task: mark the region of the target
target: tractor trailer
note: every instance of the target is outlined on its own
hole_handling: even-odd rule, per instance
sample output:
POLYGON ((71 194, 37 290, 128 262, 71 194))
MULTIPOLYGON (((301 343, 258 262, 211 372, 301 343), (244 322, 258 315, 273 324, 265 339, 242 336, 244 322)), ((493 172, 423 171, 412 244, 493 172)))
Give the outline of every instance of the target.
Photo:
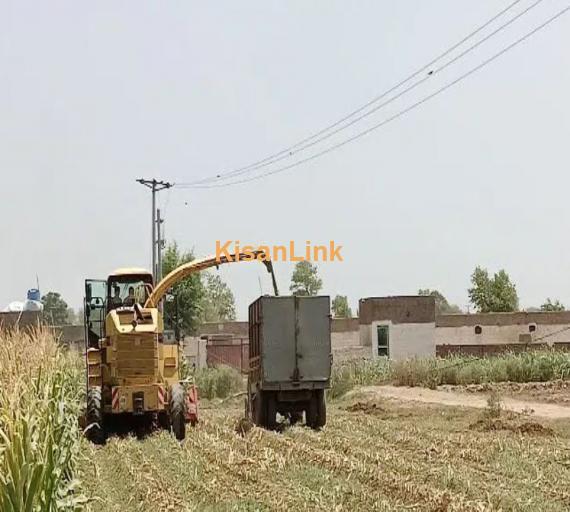
POLYGON ((325 391, 330 385, 331 368, 332 364, 330 298, 326 296, 262 296, 249 306, 249 349, 250 353, 248 383, 248 413, 255 424, 270 429, 276 428, 276 413, 288 418, 293 423, 299 421, 304 413, 307 426, 318 430, 326 424, 326 412, 325 391))

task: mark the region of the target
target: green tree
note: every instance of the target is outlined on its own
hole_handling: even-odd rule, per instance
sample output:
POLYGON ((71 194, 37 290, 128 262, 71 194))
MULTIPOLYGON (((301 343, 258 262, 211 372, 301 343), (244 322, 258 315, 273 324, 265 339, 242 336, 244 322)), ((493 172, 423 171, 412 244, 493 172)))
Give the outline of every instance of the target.
POLYGON ((51 325, 59 326, 64 325, 68 322, 68 305, 61 297, 60 293, 56 292, 50 291, 40 299, 44 307, 44 319, 51 325))
MULTIPOLYGON (((199 324, 202 311, 202 303, 204 296, 204 288, 200 273, 195 273, 174 285, 170 291, 173 299, 164 301, 164 314, 166 325, 171 328, 175 328, 175 321, 179 329, 184 333, 193 334, 199 324)), ((162 262, 162 267, 163 275, 165 276, 180 265, 195 260, 194 256, 192 252, 181 252, 176 242, 169 243, 164 252, 162 262)))
POLYGON ((205 276, 205 292, 203 300, 202 313, 202 321, 207 322, 231 321, 236 319, 235 304, 234 296, 230 288, 221 278, 218 274, 208 273, 205 276))
POLYGON ((442 293, 437 290, 427 289, 418 289, 418 295, 423 296, 433 296, 435 300, 436 314, 454 314, 463 313, 460 307, 454 304, 450 304, 447 300, 442 293))
POLYGON ((550 298, 547 298, 545 302, 540 306, 540 310, 543 311, 552 312, 561 311, 565 311, 565 307, 558 299, 554 302, 552 302, 550 298))
POLYGON ((504 270, 501 270, 490 277, 488 271, 478 266, 475 269, 471 277, 472 286, 468 291, 471 303, 477 308, 478 312, 484 313, 493 312, 507 312, 518 311, 519 305, 519 301, 515 285, 511 282, 510 278, 504 270))
POLYGON ((297 263, 292 274, 290 290, 294 295, 303 296, 313 296, 318 294, 322 287, 322 281, 318 276, 318 270, 316 265, 314 265, 309 261, 304 260, 297 263))
POLYGON ((71 325, 75 325, 77 321, 75 310, 71 307, 68 307, 67 310, 67 320, 66 318, 67 323, 71 325))
POLYGON ((332 306, 333 316, 336 318, 352 318, 352 312, 348 302, 347 296, 336 295, 332 302, 332 306))

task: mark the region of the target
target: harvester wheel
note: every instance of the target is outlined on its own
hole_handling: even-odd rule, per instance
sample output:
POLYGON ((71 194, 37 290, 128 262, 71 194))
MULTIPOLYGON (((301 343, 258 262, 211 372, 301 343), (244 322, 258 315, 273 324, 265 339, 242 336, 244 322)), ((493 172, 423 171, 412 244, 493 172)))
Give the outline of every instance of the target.
POLYGON ((185 394, 183 386, 180 384, 174 384, 170 390, 170 421, 172 430, 177 440, 183 440, 185 437, 185 394))
POLYGON ((106 434, 103 423, 102 394, 101 387, 93 387, 88 389, 87 395, 86 430, 86 437, 95 444, 104 444, 106 440, 106 434))

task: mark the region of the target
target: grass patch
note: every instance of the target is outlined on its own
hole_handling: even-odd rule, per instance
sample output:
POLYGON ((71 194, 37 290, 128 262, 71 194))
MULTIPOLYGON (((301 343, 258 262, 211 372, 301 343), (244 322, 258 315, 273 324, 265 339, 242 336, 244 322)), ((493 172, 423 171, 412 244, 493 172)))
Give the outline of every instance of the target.
POLYGON ((328 397, 332 399, 339 398, 357 386, 374 385, 380 385, 392 379, 392 372, 390 360, 382 359, 370 360, 348 361, 338 366, 334 366, 331 377, 331 386, 328 392, 328 397))
POLYGON ((444 359, 433 357, 423 358, 417 357, 399 361, 392 361, 384 359, 351 361, 333 367, 331 379, 331 387, 328 393, 329 398, 334 399, 342 396, 357 386, 376 385, 391 383, 401 386, 435 388, 440 385, 462 385, 504 382, 544 382, 554 380, 570 380, 570 353, 547 350, 539 350, 522 353, 509 353, 493 357, 479 358, 472 356, 456 356, 444 359))

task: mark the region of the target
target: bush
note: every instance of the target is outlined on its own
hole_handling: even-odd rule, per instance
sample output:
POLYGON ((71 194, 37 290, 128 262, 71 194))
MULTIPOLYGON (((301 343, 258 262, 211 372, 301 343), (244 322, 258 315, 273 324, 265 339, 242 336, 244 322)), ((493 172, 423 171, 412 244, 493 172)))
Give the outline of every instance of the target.
POLYGON ((244 380, 241 374, 234 368, 227 366, 214 367, 197 370, 194 375, 195 382, 200 396, 208 399, 219 398, 226 398, 233 394, 240 392, 244 389, 244 380))

